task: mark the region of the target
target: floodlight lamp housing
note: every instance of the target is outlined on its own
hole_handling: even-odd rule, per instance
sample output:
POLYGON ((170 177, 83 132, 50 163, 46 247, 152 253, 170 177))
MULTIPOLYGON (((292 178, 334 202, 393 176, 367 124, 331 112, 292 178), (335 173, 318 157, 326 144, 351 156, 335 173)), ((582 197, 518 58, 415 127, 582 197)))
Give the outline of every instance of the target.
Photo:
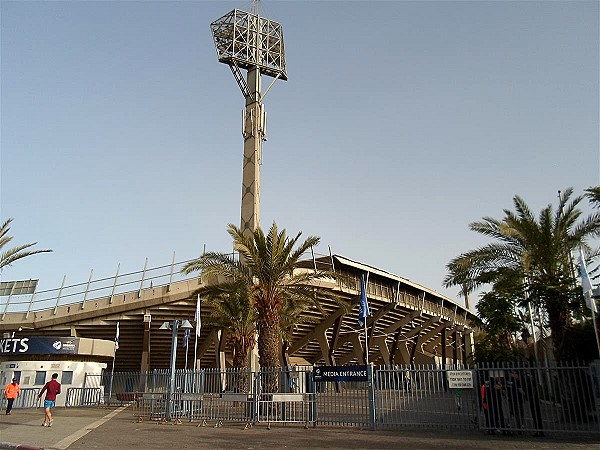
POLYGON ((282 27, 280 23, 261 17, 255 14, 235 9, 210 24, 219 61, 228 65, 246 69, 258 67, 261 73, 282 80, 287 80, 283 34, 282 27))
POLYGON ((180 328, 185 329, 190 329, 194 328, 192 324, 187 319, 183 321, 180 327, 180 328))
POLYGON ((162 324, 159 328, 159 330, 169 330, 171 329, 170 324, 168 321, 166 321, 162 323, 162 324))

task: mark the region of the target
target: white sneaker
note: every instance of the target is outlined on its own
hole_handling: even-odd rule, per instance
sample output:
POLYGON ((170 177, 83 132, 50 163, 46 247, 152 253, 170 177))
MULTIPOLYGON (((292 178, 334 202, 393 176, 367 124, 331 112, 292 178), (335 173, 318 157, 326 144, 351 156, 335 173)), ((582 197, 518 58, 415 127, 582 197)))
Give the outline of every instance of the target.
POLYGON ((53 419, 50 419, 49 424, 48 422, 48 427, 52 427, 53 421, 53 419))
POLYGON ((45 420, 42 425, 44 427, 48 427, 48 424, 45 420))

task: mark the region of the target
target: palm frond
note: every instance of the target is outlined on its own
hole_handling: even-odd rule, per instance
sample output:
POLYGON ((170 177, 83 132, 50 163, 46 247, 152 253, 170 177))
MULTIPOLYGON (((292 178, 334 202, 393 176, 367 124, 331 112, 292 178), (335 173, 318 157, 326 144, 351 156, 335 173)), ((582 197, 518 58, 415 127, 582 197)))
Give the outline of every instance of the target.
MULTIPOLYGON (((37 244, 37 242, 33 243, 25 244, 10 248, 0 253, 0 270, 5 267, 10 265, 16 261, 35 254, 51 252, 53 251, 48 249, 40 250, 29 250, 37 244)), ((10 230, 10 225, 13 219, 7 219, 0 228, 0 251, 9 243, 12 241, 12 237, 7 235, 10 230)))

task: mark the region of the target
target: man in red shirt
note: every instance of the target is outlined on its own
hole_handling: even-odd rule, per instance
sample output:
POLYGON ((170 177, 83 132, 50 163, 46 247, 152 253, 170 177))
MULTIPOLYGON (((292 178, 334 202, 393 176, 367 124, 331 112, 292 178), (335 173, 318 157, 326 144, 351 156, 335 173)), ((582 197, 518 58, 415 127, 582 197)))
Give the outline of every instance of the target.
POLYGON ((45 390, 46 391, 45 402, 44 400, 45 417, 44 421, 42 425, 46 427, 51 427, 53 422, 51 411, 51 409, 55 406, 56 396, 61 393, 61 386, 57 379, 59 374, 54 373, 51 380, 45 384, 40 392, 37 397, 38 402, 45 390))

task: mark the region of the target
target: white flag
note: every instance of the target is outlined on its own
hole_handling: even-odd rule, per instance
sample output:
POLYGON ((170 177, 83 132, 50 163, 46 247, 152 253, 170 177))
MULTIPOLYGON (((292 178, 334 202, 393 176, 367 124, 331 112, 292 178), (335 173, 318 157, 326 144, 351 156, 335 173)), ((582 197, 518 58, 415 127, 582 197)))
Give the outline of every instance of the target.
POLYGON ((579 248, 579 270, 581 279, 581 283, 584 297, 586 302, 587 307, 595 313, 598 313, 595 300, 592 296, 593 294, 593 289, 589 275, 587 271, 583 249, 579 248))
POLYGON ((119 326, 119 322, 118 320, 116 328, 115 345, 115 349, 116 351, 119 347, 119 339, 120 331, 119 326))
POLYGON ((200 297, 198 294, 197 300, 195 316, 196 328, 196 336, 200 338, 201 326, 201 310, 200 301, 200 297))

